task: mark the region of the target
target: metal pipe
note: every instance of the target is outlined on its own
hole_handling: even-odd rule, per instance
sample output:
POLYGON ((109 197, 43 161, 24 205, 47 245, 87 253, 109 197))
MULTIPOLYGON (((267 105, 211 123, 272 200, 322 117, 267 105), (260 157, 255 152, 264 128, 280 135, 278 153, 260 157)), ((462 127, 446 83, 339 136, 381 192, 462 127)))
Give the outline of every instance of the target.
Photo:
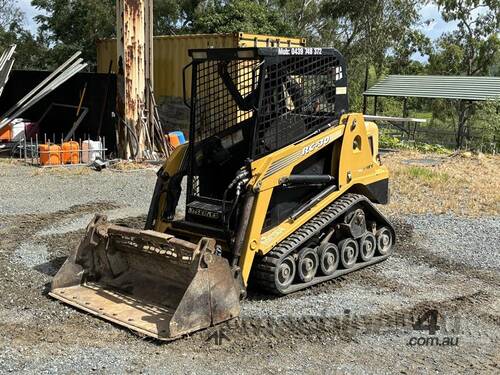
POLYGON ((13 59, 11 60, 9 60, 7 69, 6 69, 2 67, 1 71, 0 82, 0 95, 1 95, 4 89, 7 82, 14 63, 16 61, 13 59))
POLYGON ((400 117, 382 116, 374 115, 364 115, 364 119, 370 121, 378 121, 399 122, 407 122, 424 123, 428 120, 424 119, 414 118, 400 117))
POLYGON ((62 84, 71 78, 77 73, 87 66, 87 64, 84 64, 73 67, 68 73, 63 74, 57 78, 52 82, 46 88, 41 91, 27 103, 23 107, 19 108, 16 112, 9 117, 0 122, 0 129, 2 129, 5 125, 9 123, 18 116, 24 112, 43 98, 62 84))
POLYGON ((40 100, 54 89, 56 88, 66 80, 72 77, 72 73, 78 68, 71 69, 68 73, 63 73, 29 100, 27 103, 20 107, 16 108, 16 111, 3 119, 0 123, 0 129, 17 117, 17 116, 25 111, 40 100))
POLYGON ((2 55, 2 57, 0 61, 0 68, 3 69, 6 63, 7 62, 12 59, 14 52, 16 48, 16 45, 12 45, 14 46, 11 46, 10 50, 6 50, 2 55))
POLYGON ((337 185, 332 185, 322 191, 307 202, 294 211, 290 217, 291 220, 294 221, 301 215, 309 210, 326 196, 337 189, 337 185))
POLYGON ((24 162, 27 163, 27 152, 26 150, 27 146, 26 137, 26 133, 23 138, 24 138, 24 162))
MULTIPOLYGON (((242 214, 238 227, 236 234, 235 241, 233 247, 233 253, 231 263, 232 266, 237 266, 240 258, 245 237, 250 220, 251 214, 254 204, 255 199, 255 195, 251 191, 247 192, 243 206, 242 214)), ((228 247, 232 246, 229 242, 228 247)))
POLYGON ((85 67, 88 64, 80 65, 75 65, 77 64, 71 66, 68 70, 63 73, 56 78, 34 96, 25 104, 21 107, 17 108, 15 113, 10 115, 0 122, 0 129, 7 124, 17 117, 17 116, 25 111, 44 97, 69 79, 75 74, 85 67))
POLYGON ((13 45, 12 45, 2 53, 2 55, 0 59, 0 69, 3 69, 6 62, 10 60, 11 60, 17 46, 15 44, 13 45))
POLYGON ((33 140, 31 136, 30 138, 30 148, 31 158, 31 162, 32 166, 34 164, 34 160, 33 145, 33 140))
MULTIPOLYGON (((85 117, 88 111, 88 108, 84 107, 82 107, 83 109, 78 118, 75 122, 70 130, 64 139, 66 141, 70 140, 75 134, 76 130, 79 126, 85 117)), ((74 106, 69 106, 72 107, 74 106)))
MULTIPOLYGON (((65 62, 50 74, 46 79, 41 82, 24 97, 3 115, 0 117, 5 117, 9 116, 13 112, 14 112, 16 108, 20 106, 24 103, 34 95, 42 88, 45 86, 56 76, 64 69, 77 57, 81 54, 80 50, 73 55, 65 62)), ((79 63, 83 62, 83 59, 78 59, 77 62, 79 63)))
POLYGON ((37 164, 40 165, 39 149, 39 145, 38 134, 37 132, 35 135, 35 142, 36 152, 35 156, 37 161, 37 164))
POLYGON ((290 175, 280 179, 280 183, 283 185, 307 184, 326 184, 334 181, 336 179, 330 175, 290 175))

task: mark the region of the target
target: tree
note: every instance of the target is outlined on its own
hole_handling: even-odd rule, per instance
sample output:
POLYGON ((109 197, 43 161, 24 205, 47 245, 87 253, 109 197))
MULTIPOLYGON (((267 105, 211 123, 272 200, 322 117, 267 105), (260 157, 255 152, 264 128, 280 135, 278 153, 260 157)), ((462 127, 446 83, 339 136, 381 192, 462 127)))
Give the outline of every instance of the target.
POLYGON ((320 5, 320 16, 315 22, 313 39, 315 43, 334 46, 342 52, 347 60, 350 85, 349 91, 351 108, 355 110, 360 110, 362 106, 362 92, 364 88, 364 83, 369 71, 375 72, 374 81, 386 72, 388 57, 395 54, 401 60, 412 54, 419 36, 415 29, 420 19, 419 10, 423 1, 419 0, 356 0, 350 1, 332 0, 330 1, 322 1, 320 5), (406 38, 410 33, 413 38, 406 38), (371 65, 374 69, 368 69, 371 65))
POLYGON ((53 45, 51 53, 54 64, 59 64, 76 51, 82 51, 82 58, 88 62, 91 66, 96 64, 96 43, 98 39, 111 37, 115 36, 115 0, 32 0, 32 5, 46 13, 36 16, 40 34, 53 45))
POLYGON ((396 40, 392 48, 392 53, 386 59, 385 64, 388 66, 390 74, 422 74, 425 70, 424 66, 419 62, 413 59, 413 54, 418 53, 422 56, 430 54, 431 48, 431 40, 423 34, 420 30, 410 29, 407 33, 403 34, 399 40, 396 40))
POLYGON ((280 14, 272 5, 268 6, 265 2, 241 0, 229 0, 225 1, 219 0, 220 1, 203 2, 199 3, 195 9, 190 27, 191 31, 197 33, 223 33, 244 32, 260 34, 285 35, 290 35, 291 29, 289 25, 280 14))
POLYGON ((49 67, 47 56, 49 56, 49 48, 42 38, 36 37, 28 31, 21 27, 15 27, 8 31, 0 30, 0 53, 9 46, 13 44, 17 45, 14 57, 15 60, 14 69, 43 69, 49 67))
MULTIPOLYGON (((499 17, 500 5, 496 0, 438 0, 437 3, 441 10, 444 21, 457 21, 457 30, 442 36, 437 42, 435 50, 429 55, 429 73, 443 75, 465 75, 469 76, 482 75, 487 75, 493 72, 499 61, 500 45, 498 34, 500 23, 499 17)), ((441 116, 453 113, 457 149, 463 147, 465 141, 471 139, 471 120, 478 109, 478 103, 456 100, 448 103, 436 102, 434 106, 434 115, 441 116)))
POLYGON ((11 0, 0 0, 0 53, 11 45, 16 44, 17 46, 15 56, 15 69, 33 69, 45 67, 43 61, 43 55, 47 52, 42 39, 36 37, 25 29, 24 19, 24 15, 17 5, 15 1, 11 0))
POLYGON ((156 0, 153 2, 154 8, 153 12, 154 22, 154 35, 166 35, 177 34, 179 27, 178 22, 182 16, 182 2, 175 0, 156 0))
POLYGON ((24 17, 23 13, 13 0, 0 0, 0 30, 5 31, 9 30, 12 26, 16 26, 22 23, 24 17))

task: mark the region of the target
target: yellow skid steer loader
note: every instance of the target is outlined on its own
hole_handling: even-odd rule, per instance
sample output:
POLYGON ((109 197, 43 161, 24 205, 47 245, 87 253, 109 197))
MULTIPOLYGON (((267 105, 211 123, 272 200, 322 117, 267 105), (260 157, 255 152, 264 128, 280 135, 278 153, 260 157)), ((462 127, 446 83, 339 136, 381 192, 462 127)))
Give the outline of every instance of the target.
POLYGON ((66 303, 146 335, 163 340, 170 340, 200 329, 237 317, 248 286, 279 295, 287 294, 382 261, 391 254, 396 239, 393 227, 374 205, 388 203, 388 170, 381 163, 378 150, 378 129, 374 123, 365 122, 362 114, 348 113, 346 66, 342 55, 334 48, 242 48, 190 50, 192 61, 184 70, 184 87, 187 73, 191 69, 189 92, 190 124, 189 142, 177 148, 159 171, 144 231, 107 223, 105 216, 96 215, 87 228, 86 236, 70 256, 54 278, 50 295, 66 303), (185 208, 178 205, 181 193, 187 198, 185 208))

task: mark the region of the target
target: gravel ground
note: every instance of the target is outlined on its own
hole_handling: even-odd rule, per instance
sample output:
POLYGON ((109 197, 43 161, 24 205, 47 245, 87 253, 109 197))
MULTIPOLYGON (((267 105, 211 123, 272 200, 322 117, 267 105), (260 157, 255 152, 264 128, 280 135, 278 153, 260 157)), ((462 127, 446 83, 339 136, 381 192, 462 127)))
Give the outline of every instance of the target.
POLYGON ((1 163, 0 168, 0 196, 2 200, 0 208, 0 215, 30 213, 50 213, 59 210, 65 210, 73 206, 90 202, 111 201, 120 206, 126 206, 136 210, 147 211, 154 188, 155 170, 147 169, 131 172, 110 171, 94 172, 85 169, 81 175, 75 174, 80 170, 75 170, 73 173, 50 169, 38 169, 1 163))
POLYGON ((432 253, 438 256, 448 256, 450 246, 455 250, 453 257, 457 262, 480 268, 500 270, 500 217, 483 217, 476 219, 465 219, 451 215, 422 215, 407 217, 407 221, 415 227, 423 246, 430 249, 432 253))
POLYGON ((0 372, 47 373, 215 373, 384 373, 473 372, 498 373, 499 357, 500 278, 499 273, 500 217, 466 218, 448 215, 391 216, 400 237, 396 253, 385 262, 338 279, 282 298, 273 297, 250 290, 248 299, 242 303, 242 317, 219 327, 229 338, 219 345, 207 340, 213 329, 166 344, 141 338, 126 330, 54 301, 47 296, 49 284, 71 248, 77 246, 85 226, 95 212, 106 212, 112 220, 137 227, 143 223, 156 177, 153 170, 125 173, 106 171, 99 173, 61 175, 55 172, 34 173, 32 168, 0 165, 0 326, 0 372), (415 319, 430 310, 437 310, 440 329, 435 336, 412 329, 415 319), (458 339, 456 346, 410 345, 412 338, 458 339))

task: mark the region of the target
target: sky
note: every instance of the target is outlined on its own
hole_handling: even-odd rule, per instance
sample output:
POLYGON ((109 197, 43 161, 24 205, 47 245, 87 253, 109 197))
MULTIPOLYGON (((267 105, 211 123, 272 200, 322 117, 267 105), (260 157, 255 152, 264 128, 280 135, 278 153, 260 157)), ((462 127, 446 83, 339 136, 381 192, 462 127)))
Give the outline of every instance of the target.
MULTIPOLYGON (((441 17, 437 6, 433 4, 426 4, 421 10, 422 21, 432 20, 428 26, 424 24, 422 27, 422 31, 432 40, 436 39, 445 32, 453 30, 456 26, 456 22, 446 23, 441 17)), ((40 13, 38 10, 31 6, 31 0, 18 0, 18 4, 25 14, 26 21, 27 25, 32 32, 36 31, 36 23, 33 17, 40 13)), ((417 53, 413 56, 415 60, 425 61, 426 59, 422 57, 417 53)))
POLYGON ((33 18, 35 16, 41 12, 37 11, 38 10, 31 6, 31 0, 18 0, 18 4, 21 9, 25 14, 25 20, 27 24, 27 25, 32 32, 36 30, 36 23, 33 18))
POLYGON ((422 7, 420 12, 422 21, 432 20, 429 25, 423 25, 422 30, 431 40, 434 40, 441 36, 443 33, 451 31, 456 28, 457 22, 445 22, 442 18, 439 11, 437 6, 434 4, 429 4, 422 7))

